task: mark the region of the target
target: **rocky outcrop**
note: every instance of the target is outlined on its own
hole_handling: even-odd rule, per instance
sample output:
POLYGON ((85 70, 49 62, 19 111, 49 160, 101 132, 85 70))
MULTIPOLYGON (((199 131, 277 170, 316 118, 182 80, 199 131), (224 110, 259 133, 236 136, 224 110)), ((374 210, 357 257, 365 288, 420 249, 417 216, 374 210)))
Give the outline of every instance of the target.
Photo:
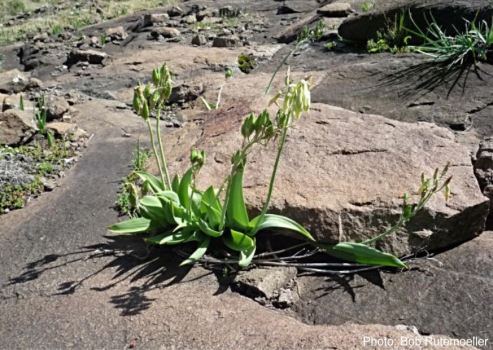
MULTIPOLYGON (((393 22, 395 17, 403 13, 407 14, 409 10, 412 14, 412 18, 416 24, 425 34, 432 17, 444 31, 450 35, 455 34, 457 30, 464 31, 465 20, 472 21, 476 18, 477 22, 485 20, 490 25, 493 13, 493 9, 486 1, 480 0, 460 1, 462 0, 437 0, 433 1, 423 0, 379 0, 371 12, 352 17, 339 26, 339 35, 345 39, 357 41, 366 41, 376 37, 376 32, 380 31, 388 26, 389 22, 393 22)), ((405 23, 406 28, 415 29, 414 25, 407 16, 405 23)))
POLYGON ((0 112, 0 145, 15 146, 24 143, 28 140, 35 134, 36 130, 33 120, 32 114, 27 112, 12 109, 4 112, 0 112))
POLYGON ((460 339, 476 339, 474 345, 482 349, 491 349, 491 320, 493 316, 493 296, 490 292, 493 287, 492 255, 493 245, 493 232, 487 231, 479 237, 456 248, 438 255, 430 260, 422 259, 411 264, 411 269, 402 273, 394 274, 379 272, 333 278, 321 277, 299 277, 297 281, 301 299, 292 309, 308 324, 322 324, 339 325, 356 320, 363 323, 381 322, 390 325, 402 324, 411 325, 421 334, 448 334, 460 339), (488 343, 483 341, 489 338, 488 343))
POLYGON ((66 64, 71 65, 75 64, 79 62, 87 62, 91 64, 101 64, 106 57, 109 57, 106 53, 94 50, 87 50, 73 49, 68 56, 66 64))
MULTIPOLYGON (((488 200, 481 193, 474 175, 467 149, 455 142, 453 134, 445 129, 428 123, 409 124, 394 121, 375 115, 361 115, 343 109, 320 104, 315 104, 309 116, 302 119, 290 134, 279 170, 270 212, 281 213, 301 223, 319 240, 327 242, 358 241, 373 237, 387 229, 396 221, 400 212, 401 197, 407 190, 413 195, 419 186, 420 174, 425 171, 430 177, 435 167, 442 167, 450 161, 450 174, 454 176, 451 201, 445 202, 442 196, 437 195, 417 217, 396 235, 379 242, 378 247, 401 256, 425 248, 430 250, 450 246, 473 238, 482 232, 488 212, 488 200)), ((206 122, 199 127, 190 126, 167 137, 167 148, 172 154, 170 160, 173 173, 182 173, 188 166, 188 152, 191 147, 205 149, 211 162, 201 171, 197 184, 203 189, 212 184, 219 186, 229 169, 229 158, 241 143, 239 126, 250 108, 237 106, 229 111, 217 111, 214 115, 205 117, 206 122)), ((274 147, 256 150, 251 158, 245 175, 244 188, 248 208, 252 215, 262 209, 275 155, 274 147)))

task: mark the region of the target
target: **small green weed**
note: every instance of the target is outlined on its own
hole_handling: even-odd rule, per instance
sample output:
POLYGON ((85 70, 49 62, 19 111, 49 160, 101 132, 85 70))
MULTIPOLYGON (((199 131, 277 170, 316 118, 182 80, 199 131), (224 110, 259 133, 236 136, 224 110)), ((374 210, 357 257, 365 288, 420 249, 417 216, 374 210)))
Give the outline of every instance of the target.
POLYGON ((406 19, 405 12, 401 12, 399 15, 395 15, 394 21, 387 20, 387 27, 381 31, 377 31, 377 35, 376 39, 370 39, 367 43, 367 52, 372 53, 387 52, 396 53, 409 52, 408 42, 412 37, 408 35, 410 31, 405 27, 406 19))
POLYGON ((62 33, 63 33, 64 29, 63 28, 60 24, 54 24, 51 29, 51 34, 54 35, 58 35, 62 33))
POLYGON ((378 0, 370 0, 366 2, 362 4, 361 3, 361 8, 364 13, 369 12, 375 5, 377 1, 378 0))
POLYGON ((138 187, 142 187, 142 183, 137 176, 134 175, 134 172, 140 172, 145 171, 148 160, 152 155, 152 151, 147 148, 142 148, 140 144, 140 139, 138 139, 137 144, 133 152, 134 158, 131 163, 132 171, 127 177, 123 177, 120 187, 120 192, 117 197, 117 201, 114 204, 121 215, 126 215, 133 217, 137 209, 138 187))
POLYGON ((105 35, 104 33, 100 35, 100 43, 102 47, 104 47, 106 43, 107 39, 106 33, 105 35))
POLYGON ((242 72, 247 74, 254 70, 258 65, 257 61, 253 58, 253 56, 247 54, 241 53, 238 57, 238 62, 239 68, 242 72))
POLYGON ((324 49, 327 51, 332 51, 337 47, 337 43, 333 41, 334 42, 331 42, 324 44, 324 49))
POLYGON ((42 176, 44 176, 48 174, 51 174, 54 170, 53 164, 52 164, 48 162, 44 162, 40 164, 39 164, 37 169, 39 174, 42 176))

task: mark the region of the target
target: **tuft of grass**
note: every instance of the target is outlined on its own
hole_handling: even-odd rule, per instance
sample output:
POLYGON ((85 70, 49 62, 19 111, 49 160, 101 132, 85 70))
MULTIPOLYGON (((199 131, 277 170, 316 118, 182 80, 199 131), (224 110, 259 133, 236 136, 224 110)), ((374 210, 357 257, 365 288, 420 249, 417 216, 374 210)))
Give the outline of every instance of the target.
POLYGON ((127 176, 122 178, 120 188, 115 205, 121 215, 126 215, 133 217, 137 208, 137 188, 143 185, 135 174, 133 173, 137 171, 141 172, 146 170, 147 163, 153 152, 150 149, 141 147, 139 138, 133 152, 134 158, 131 163, 132 172, 127 176))
POLYGON ((465 24, 464 32, 460 32, 457 28, 454 36, 448 35, 441 28, 431 14, 431 24, 427 18, 428 26, 426 33, 418 28, 411 16, 411 20, 417 29, 416 31, 408 30, 422 40, 424 44, 417 46, 411 46, 412 50, 438 61, 446 63, 445 70, 447 71, 456 66, 467 64, 474 64, 475 66, 481 61, 488 61, 493 53, 493 17, 490 24, 483 20, 476 24, 476 18, 472 21, 464 20, 465 24))
POLYGON ((387 19, 386 27, 381 31, 377 31, 377 37, 374 39, 370 39, 367 43, 367 52, 372 53, 387 52, 396 53, 409 52, 408 41, 412 38, 409 36, 410 30, 406 28, 406 12, 401 12, 400 14, 396 14, 393 21, 387 19))

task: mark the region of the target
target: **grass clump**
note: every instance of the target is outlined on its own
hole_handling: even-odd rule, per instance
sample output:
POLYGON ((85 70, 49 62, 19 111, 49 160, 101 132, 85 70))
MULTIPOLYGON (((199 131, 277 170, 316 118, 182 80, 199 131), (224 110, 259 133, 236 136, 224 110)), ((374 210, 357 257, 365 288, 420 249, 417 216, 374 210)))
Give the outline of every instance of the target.
POLYGON ((412 37, 408 35, 409 31, 406 27, 406 15, 404 11, 399 14, 396 14, 393 21, 387 19, 387 26, 381 31, 377 31, 375 39, 370 39, 367 43, 366 49, 370 53, 376 53, 385 52, 398 53, 409 52, 408 42, 412 37))
POLYGON ((115 203, 117 209, 121 215, 126 215, 133 217, 137 208, 137 200, 139 192, 139 187, 142 187, 142 182, 133 172, 145 171, 149 159, 152 155, 152 152, 147 148, 142 148, 140 144, 140 140, 139 138, 134 150, 134 158, 131 163, 132 172, 127 176, 122 178, 122 182, 120 186, 120 192, 115 203))
MULTIPOLYGON (((446 63, 445 69, 449 70, 453 67, 468 64, 473 64, 476 66, 479 62, 491 61, 493 50, 493 17, 489 25, 485 20, 477 22, 477 15, 473 21, 464 20, 465 29, 462 33, 456 28, 456 33, 452 36, 445 33, 430 13, 431 19, 431 24, 427 19, 428 25, 426 32, 422 31, 415 24, 416 31, 408 30, 423 41, 423 44, 410 47, 413 51, 418 52, 437 61, 446 63)), ((411 16, 412 23, 415 23, 411 16)))

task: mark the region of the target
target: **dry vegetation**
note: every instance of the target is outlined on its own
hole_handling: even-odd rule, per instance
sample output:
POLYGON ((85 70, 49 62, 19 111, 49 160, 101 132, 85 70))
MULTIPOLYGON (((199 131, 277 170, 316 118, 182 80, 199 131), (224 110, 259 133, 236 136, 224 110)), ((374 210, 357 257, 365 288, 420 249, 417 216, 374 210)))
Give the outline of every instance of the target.
POLYGON ((129 14, 139 10, 157 7, 178 2, 177 0, 124 0, 120 1, 112 0, 18 0, 1 0, 0 5, 0 46, 24 40, 36 34, 44 32, 56 35, 67 29, 73 30, 105 20, 129 14))

